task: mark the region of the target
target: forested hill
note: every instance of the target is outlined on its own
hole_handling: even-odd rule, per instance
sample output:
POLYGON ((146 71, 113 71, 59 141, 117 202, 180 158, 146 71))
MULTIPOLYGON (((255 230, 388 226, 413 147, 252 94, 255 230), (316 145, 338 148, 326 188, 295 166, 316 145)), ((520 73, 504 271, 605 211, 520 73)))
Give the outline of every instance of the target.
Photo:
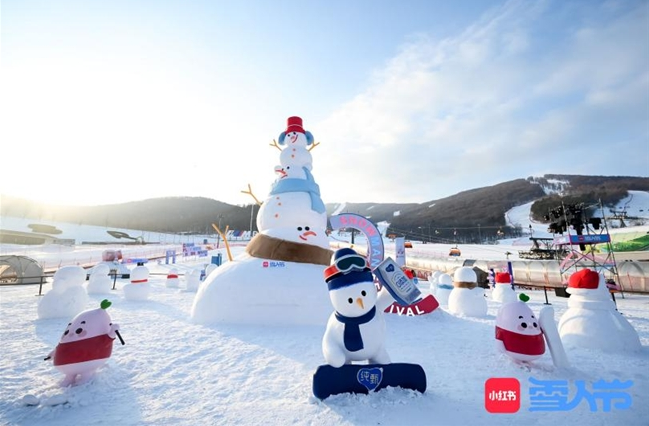
MULTIPOLYGON (((368 217, 375 223, 386 221, 391 224, 388 232, 420 239, 434 238, 441 241, 461 238, 465 241, 484 239, 486 235, 495 238, 497 230, 506 235, 514 235, 522 231, 506 227, 505 212, 514 207, 534 201, 532 212, 536 220, 542 220, 543 215, 562 202, 596 204, 600 200, 607 206, 612 206, 628 195, 629 190, 649 191, 649 178, 642 177, 562 175, 546 175, 514 180, 487 187, 472 189, 445 198, 418 203, 358 203, 348 202, 343 205, 335 203, 327 204, 327 213, 342 212, 356 213, 368 217)), ((103 206, 70 207, 41 204, 15 197, 1 196, 0 215, 31 218, 37 223, 55 221, 158 232, 213 233, 212 223, 224 228, 248 230, 252 226, 255 231, 256 215, 259 209, 258 205, 237 206, 202 197, 167 197, 103 206)))

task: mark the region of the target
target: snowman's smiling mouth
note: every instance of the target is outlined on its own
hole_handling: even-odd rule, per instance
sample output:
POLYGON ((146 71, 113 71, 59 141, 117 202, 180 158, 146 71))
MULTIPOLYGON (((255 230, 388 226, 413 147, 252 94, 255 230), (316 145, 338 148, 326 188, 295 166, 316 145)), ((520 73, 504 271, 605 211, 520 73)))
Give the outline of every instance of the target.
POLYGON ((312 231, 308 231, 304 233, 300 235, 299 234, 299 238, 305 241, 307 240, 307 236, 316 236, 316 233, 312 231))
POLYGON ((291 136, 291 143, 295 143, 297 140, 298 136, 297 134, 293 134, 295 135, 291 136))

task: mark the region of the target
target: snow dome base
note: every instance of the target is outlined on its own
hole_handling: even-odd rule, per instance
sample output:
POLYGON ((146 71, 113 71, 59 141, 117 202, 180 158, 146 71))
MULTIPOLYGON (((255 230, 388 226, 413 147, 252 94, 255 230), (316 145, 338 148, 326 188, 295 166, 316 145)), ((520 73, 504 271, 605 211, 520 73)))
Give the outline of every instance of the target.
POLYGON ((287 262, 275 262, 244 255, 221 266, 201 284, 192 307, 191 316, 193 322, 201 324, 226 323, 237 324, 275 325, 322 325, 326 323, 331 311, 327 287, 323 279, 324 266, 312 264, 287 262))

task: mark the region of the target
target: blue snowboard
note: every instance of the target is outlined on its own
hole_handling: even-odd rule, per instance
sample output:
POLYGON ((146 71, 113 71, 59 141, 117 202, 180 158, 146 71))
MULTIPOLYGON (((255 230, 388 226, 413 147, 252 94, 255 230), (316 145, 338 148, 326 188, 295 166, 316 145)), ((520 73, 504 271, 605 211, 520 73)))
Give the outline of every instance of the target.
POLYGON ((390 386, 416 390, 423 393, 426 389, 426 376, 422 366, 415 364, 397 363, 389 364, 347 364, 337 368, 327 365, 322 365, 318 367, 313 377, 313 392, 316 397, 322 400, 332 395, 343 393, 358 393, 367 394, 372 391, 376 391, 390 386))

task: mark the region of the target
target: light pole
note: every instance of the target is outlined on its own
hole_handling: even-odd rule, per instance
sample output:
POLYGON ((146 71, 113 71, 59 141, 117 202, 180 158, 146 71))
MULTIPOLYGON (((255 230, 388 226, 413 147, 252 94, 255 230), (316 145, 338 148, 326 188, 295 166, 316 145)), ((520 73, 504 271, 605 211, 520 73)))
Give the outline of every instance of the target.
POLYGON ((482 242, 481 233, 481 226, 478 222, 479 238, 479 244, 483 243, 482 242))
POLYGON ((217 232, 217 249, 219 248, 220 244, 220 239, 221 225, 221 221, 224 215, 220 214, 218 216, 218 226, 219 232, 217 232))
POLYGON ((252 240, 252 235, 253 229, 252 231, 253 221, 254 207, 255 203, 251 204, 251 208, 250 225, 250 237, 252 240))

